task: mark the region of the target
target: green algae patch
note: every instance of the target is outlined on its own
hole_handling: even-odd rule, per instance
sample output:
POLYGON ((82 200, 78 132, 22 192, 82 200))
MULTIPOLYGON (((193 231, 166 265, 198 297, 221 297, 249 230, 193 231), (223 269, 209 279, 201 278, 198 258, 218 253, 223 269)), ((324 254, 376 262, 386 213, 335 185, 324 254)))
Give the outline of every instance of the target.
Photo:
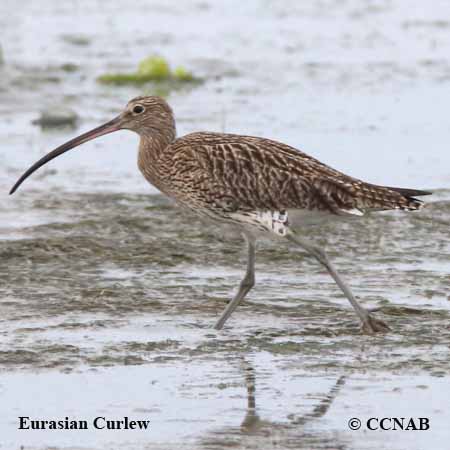
POLYGON ((195 81, 195 79, 192 73, 188 71, 184 68, 180 66, 174 70, 173 75, 176 80, 184 82, 191 82, 195 81))
POLYGON ((165 58, 157 56, 153 56, 140 61, 136 72, 128 73, 105 74, 98 77, 97 81, 104 84, 125 85, 140 85, 152 82, 155 83, 168 83, 175 86, 180 84, 189 83, 197 83, 202 80, 196 77, 190 72, 183 67, 179 66, 173 72, 169 64, 165 58))
POLYGON ((128 85, 133 84, 138 85, 147 83, 151 81, 155 81, 154 79, 147 76, 143 76, 136 73, 131 73, 127 74, 123 73, 118 73, 114 74, 105 74, 97 78, 99 82, 105 84, 124 85, 128 85))
POLYGON ((151 57, 143 60, 139 63, 137 74, 142 77, 147 77, 151 80, 158 81, 169 80, 171 77, 171 72, 170 67, 168 63, 164 58, 160 57, 151 57))

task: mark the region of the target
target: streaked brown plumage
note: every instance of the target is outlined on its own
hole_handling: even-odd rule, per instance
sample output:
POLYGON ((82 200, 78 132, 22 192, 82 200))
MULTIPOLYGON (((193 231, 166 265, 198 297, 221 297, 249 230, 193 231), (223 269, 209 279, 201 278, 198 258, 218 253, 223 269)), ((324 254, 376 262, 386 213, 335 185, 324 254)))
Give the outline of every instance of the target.
POLYGON ((205 207, 219 207, 223 204, 231 203, 233 208, 248 210, 274 210, 301 209, 325 211, 336 214, 355 209, 362 211, 396 209, 416 210, 423 204, 410 196, 424 194, 423 192, 398 189, 372 185, 345 175, 321 163, 315 159, 287 145, 263 138, 219 133, 193 133, 178 139, 163 152, 159 161, 163 183, 167 183, 167 189, 175 188, 173 195, 186 195, 184 190, 188 187, 205 207))
POLYGON ((137 132, 141 138, 139 149, 138 165, 145 178, 165 194, 200 214, 216 219, 240 225, 249 245, 249 260, 246 275, 236 296, 223 314, 215 328, 221 328, 225 321, 254 284, 254 231, 261 230, 288 237, 292 241, 300 245, 324 265, 348 298, 362 321, 363 327, 368 332, 384 331, 388 328, 384 323, 374 318, 359 305, 348 287, 341 279, 324 253, 292 232, 288 218, 288 211, 293 210, 326 212, 334 215, 351 214, 361 215, 368 211, 397 209, 406 210, 416 210, 422 206, 422 202, 413 197, 430 194, 424 191, 378 186, 350 177, 287 145, 264 138, 220 133, 203 132, 190 134, 176 139, 175 121, 171 108, 163 99, 151 96, 134 98, 119 116, 106 124, 80 136, 59 147, 36 163, 18 180, 11 193, 32 173, 48 161, 76 146, 96 137, 121 129, 127 129, 137 132))

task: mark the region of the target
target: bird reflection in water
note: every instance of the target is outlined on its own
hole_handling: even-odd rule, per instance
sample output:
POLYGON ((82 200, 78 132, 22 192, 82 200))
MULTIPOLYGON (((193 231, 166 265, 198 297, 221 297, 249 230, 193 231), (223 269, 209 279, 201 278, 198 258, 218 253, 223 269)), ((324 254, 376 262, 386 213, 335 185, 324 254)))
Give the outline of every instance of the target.
POLYGON ((325 416, 345 383, 346 376, 340 376, 320 402, 311 411, 302 415, 288 414, 289 422, 279 422, 261 419, 257 413, 256 392, 256 379, 254 367, 246 358, 241 361, 241 367, 244 374, 247 393, 247 411, 239 427, 227 427, 213 432, 207 437, 201 440, 199 448, 218 449, 226 448, 265 449, 271 448, 282 449, 306 449, 317 448, 338 450, 347 448, 343 436, 341 441, 338 433, 315 431, 309 427, 305 431, 305 426, 312 422, 325 416))

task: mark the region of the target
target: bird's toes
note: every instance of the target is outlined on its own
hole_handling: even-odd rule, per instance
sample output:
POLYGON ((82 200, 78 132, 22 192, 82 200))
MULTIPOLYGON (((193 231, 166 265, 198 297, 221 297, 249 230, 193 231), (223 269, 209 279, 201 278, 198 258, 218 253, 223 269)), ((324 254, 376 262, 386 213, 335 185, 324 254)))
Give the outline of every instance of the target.
POLYGON ((385 333, 389 331, 391 331, 390 327, 383 321, 374 317, 370 314, 366 317, 368 318, 363 322, 362 326, 362 330, 364 333, 372 335, 376 333, 385 333))

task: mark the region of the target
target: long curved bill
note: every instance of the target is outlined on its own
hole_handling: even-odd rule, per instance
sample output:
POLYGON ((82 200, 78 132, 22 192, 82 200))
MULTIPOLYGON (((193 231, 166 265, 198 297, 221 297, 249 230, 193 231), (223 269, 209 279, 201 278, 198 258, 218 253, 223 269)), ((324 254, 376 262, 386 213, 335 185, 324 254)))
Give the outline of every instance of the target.
POLYGON ((120 115, 112 120, 104 124, 73 139, 58 147, 43 157, 29 168, 17 181, 8 194, 13 194, 24 181, 39 168, 48 162, 62 154, 86 142, 106 134, 111 133, 120 129, 120 115))

